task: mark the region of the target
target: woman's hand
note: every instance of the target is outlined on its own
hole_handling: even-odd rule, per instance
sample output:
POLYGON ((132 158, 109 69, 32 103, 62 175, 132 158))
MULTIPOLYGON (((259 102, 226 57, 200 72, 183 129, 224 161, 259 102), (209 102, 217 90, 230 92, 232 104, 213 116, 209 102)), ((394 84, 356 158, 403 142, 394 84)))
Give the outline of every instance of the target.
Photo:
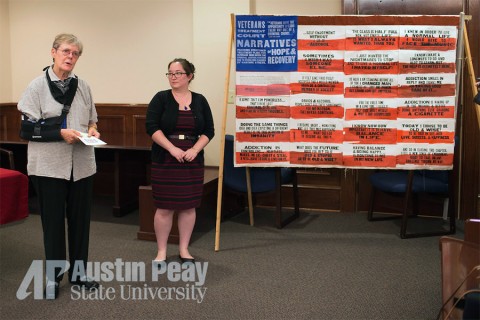
POLYGON ((190 162, 194 160, 197 156, 198 154, 198 150, 192 147, 193 148, 188 149, 185 153, 184 157, 185 161, 190 162))
POLYGON ((100 134, 96 127, 89 127, 88 131, 88 135, 89 137, 94 136, 95 138, 99 138, 100 136, 100 134))
POLYGON ((184 161, 185 154, 186 152, 181 149, 177 147, 174 147, 169 150, 169 151, 172 156, 176 159, 177 159, 178 162, 183 163, 184 161))
POLYGON ((65 142, 69 143, 67 144, 73 144, 75 143, 80 140, 78 139, 81 135, 81 133, 75 130, 71 129, 61 129, 61 135, 65 142))

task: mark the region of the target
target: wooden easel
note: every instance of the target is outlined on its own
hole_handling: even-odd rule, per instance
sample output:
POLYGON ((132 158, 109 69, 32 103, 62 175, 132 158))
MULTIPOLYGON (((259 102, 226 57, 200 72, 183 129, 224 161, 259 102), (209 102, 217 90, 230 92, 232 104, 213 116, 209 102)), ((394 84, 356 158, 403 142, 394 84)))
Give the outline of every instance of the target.
MULTIPOLYGON (((478 94, 478 90, 476 86, 476 81, 471 54, 470 48, 467 31, 465 26, 463 30, 464 34, 465 58, 465 61, 467 65, 467 70, 470 81, 471 89, 472 87, 473 96, 477 96, 475 95, 478 94)), ((480 130, 480 105, 476 104, 474 106, 476 110, 478 124, 480 130)))
MULTIPOLYGON (((220 160, 219 167, 218 188, 217 205, 216 218, 215 247, 215 251, 219 251, 220 235, 221 213, 222 207, 223 185, 224 161, 225 138, 226 128, 226 124, 228 113, 228 100, 231 68, 232 52, 234 37, 234 14, 230 14, 230 31, 228 45, 228 59, 225 84, 224 89, 224 108, 223 112, 221 133, 220 150, 220 160)), ((250 168, 246 166, 246 174, 247 192, 250 222, 250 226, 254 224, 253 208, 253 203, 250 179, 250 168)))
POLYGON ((218 188, 216 219, 215 246, 215 251, 219 251, 220 237, 220 231, 221 217, 222 203, 223 185, 224 163, 225 136, 226 128, 226 123, 228 111, 228 106, 229 84, 231 66, 232 52, 234 37, 234 14, 230 14, 230 37, 228 43, 228 57, 227 68, 224 91, 224 106, 222 122, 220 148, 220 161, 219 165, 218 188))

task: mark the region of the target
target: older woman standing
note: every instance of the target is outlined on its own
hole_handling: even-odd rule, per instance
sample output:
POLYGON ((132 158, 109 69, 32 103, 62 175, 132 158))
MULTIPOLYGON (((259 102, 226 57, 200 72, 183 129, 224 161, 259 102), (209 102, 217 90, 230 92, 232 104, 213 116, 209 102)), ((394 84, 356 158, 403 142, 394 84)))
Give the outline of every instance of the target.
MULTIPOLYGON (((86 278, 80 271, 85 270, 88 257, 90 218, 92 199, 93 176, 96 171, 94 148, 78 141, 83 132, 91 136, 100 137, 96 124, 97 114, 88 84, 74 75, 73 70, 83 51, 83 44, 73 34, 58 34, 54 40, 51 51, 53 63, 43 74, 36 78, 29 84, 18 103, 18 110, 32 122, 42 119, 52 118, 60 116, 69 96, 73 96, 73 100, 62 125, 55 128, 44 128, 43 140, 33 135, 28 144, 28 160, 27 169, 38 198, 43 231, 45 254, 47 262, 53 260, 66 261, 65 216, 68 224, 68 245, 70 268, 70 283, 90 289, 98 288, 99 284, 86 278)), ((64 270, 55 270, 55 279, 47 279, 46 294, 49 300, 57 297, 64 270)))
POLYGON ((189 83, 194 79, 195 66, 185 59, 180 58, 172 60, 168 65, 168 71, 167 76, 172 89, 158 92, 152 99, 147 109, 146 124, 146 131, 152 138, 152 191, 156 210, 154 218, 154 226, 158 248, 156 257, 154 261, 159 262, 167 261, 167 242, 171 229, 174 212, 178 212, 179 246, 179 257, 182 262, 195 262, 188 249, 196 218, 195 208, 200 206, 203 188, 204 170, 204 148, 214 136, 214 124, 210 107, 204 96, 189 90, 189 83))

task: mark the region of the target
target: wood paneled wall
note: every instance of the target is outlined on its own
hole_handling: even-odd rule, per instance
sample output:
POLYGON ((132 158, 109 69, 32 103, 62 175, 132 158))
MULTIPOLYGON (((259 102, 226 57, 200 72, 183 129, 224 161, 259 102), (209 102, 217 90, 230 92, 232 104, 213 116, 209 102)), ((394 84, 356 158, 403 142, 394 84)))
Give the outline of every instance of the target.
POLYGON ((99 130, 101 130, 102 140, 106 141, 109 145, 118 145, 128 147, 150 148, 151 144, 151 140, 145 131, 145 122, 147 105, 143 104, 132 105, 126 104, 96 104, 98 119, 99 130))
MULTIPOLYGON (((96 104, 96 108, 98 116, 98 128, 101 134, 101 139, 107 142, 107 147, 122 147, 127 148, 150 149, 151 145, 151 140, 145 131, 145 124, 147 104, 138 104, 134 105, 128 104, 96 104)), ((0 134, 0 141, 5 142, 14 142, 23 143, 19 137, 20 123, 20 113, 17 109, 16 103, 2 103, 0 106, 0 121, 1 125, 0 134)))
POLYGON ((1 123, 0 132, 0 141, 21 142, 19 135, 21 119, 21 113, 19 112, 15 103, 4 103, 0 105, 0 125, 1 123))

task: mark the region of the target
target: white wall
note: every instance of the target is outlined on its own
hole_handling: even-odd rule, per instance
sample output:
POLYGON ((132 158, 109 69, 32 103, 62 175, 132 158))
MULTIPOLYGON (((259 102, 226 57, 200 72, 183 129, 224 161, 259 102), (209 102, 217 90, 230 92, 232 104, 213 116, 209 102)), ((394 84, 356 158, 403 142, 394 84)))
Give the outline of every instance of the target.
POLYGON ((150 1, 146 0, 126 1, 98 0, 94 1, 79 0, 10 0, 10 17, 12 64, 12 98, 17 101, 27 84, 41 72, 43 68, 51 63, 50 50, 55 35, 62 32, 74 33, 84 43, 84 51, 75 68, 75 73, 89 82, 96 102, 105 103, 148 103, 155 92, 166 87, 168 83, 165 77, 166 64, 177 56, 192 58, 192 0, 172 0, 150 1))
POLYGON ((342 0, 269 0, 256 0, 254 5, 256 10, 251 12, 252 14, 265 15, 271 14, 276 15, 302 15, 306 16, 327 15, 337 15, 341 14, 341 10, 342 0))
MULTIPOLYGON (((211 105, 215 120, 217 137, 207 146, 206 165, 218 165, 225 98, 225 88, 231 27, 229 14, 280 14, 303 15, 332 15, 341 13, 341 0, 124 0, 0 0, 0 102, 16 102, 29 82, 41 72, 42 68, 51 63, 50 50, 55 35, 62 32, 75 33, 84 44, 84 52, 75 69, 75 73, 88 82, 92 88, 94 98, 97 103, 148 103, 156 92, 168 88, 168 82, 164 75, 169 61, 176 57, 185 57, 195 64, 197 72, 190 89, 205 95, 211 105)), ((229 105, 226 126, 226 133, 234 133, 234 105, 229 105)), ((232 63, 231 79, 234 79, 234 63, 232 63)), ((230 90, 234 92, 234 82, 230 80, 230 90)))
MULTIPOLYGON (((204 94, 210 103, 213 112, 214 120, 216 127, 216 136, 212 142, 207 147, 205 155, 206 164, 213 163, 218 166, 220 151, 220 140, 223 122, 223 115, 225 111, 225 93, 226 79, 229 52, 230 48, 229 43, 232 28, 231 23, 231 13, 242 14, 249 14, 249 2, 244 0, 240 1, 210 0, 193 0, 194 8, 194 63, 197 69, 197 73, 193 82, 193 89, 204 94)), ((231 128, 224 130, 233 132, 234 114, 230 104, 229 109, 229 122, 231 128)), ((231 70, 235 67, 232 65, 231 70)))
POLYGON ((13 102, 11 95, 12 89, 11 68, 10 47, 10 39, 9 16, 9 2, 6 0, 0 0, 0 102, 13 102))

